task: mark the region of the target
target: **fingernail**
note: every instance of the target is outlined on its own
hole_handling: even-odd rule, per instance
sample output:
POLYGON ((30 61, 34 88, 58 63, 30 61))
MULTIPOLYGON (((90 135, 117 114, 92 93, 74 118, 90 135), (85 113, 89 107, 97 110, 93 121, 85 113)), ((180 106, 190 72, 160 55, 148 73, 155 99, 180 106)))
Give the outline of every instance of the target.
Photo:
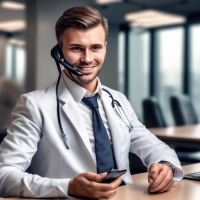
POLYGON ((150 183, 152 183, 154 181, 151 177, 150 179, 150 183))
POLYGON ((102 173, 98 175, 102 176, 101 177, 105 175, 107 173, 105 172, 102 173))

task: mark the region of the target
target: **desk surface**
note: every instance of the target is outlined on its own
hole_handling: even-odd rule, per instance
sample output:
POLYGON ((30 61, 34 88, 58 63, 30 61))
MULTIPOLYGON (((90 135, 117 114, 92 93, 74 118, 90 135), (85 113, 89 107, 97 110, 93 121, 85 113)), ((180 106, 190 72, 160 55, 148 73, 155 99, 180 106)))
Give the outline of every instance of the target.
MULTIPOLYGON (((173 188, 169 191, 164 193, 158 194, 148 194, 147 190, 149 183, 148 185, 147 178, 147 173, 143 173, 141 174, 133 175, 132 178, 134 182, 134 184, 124 186, 120 187, 117 189, 117 193, 114 198, 111 199, 114 200, 139 200, 137 199, 146 200, 195 200, 200 199, 200 181, 196 181, 192 180, 184 179, 180 182, 175 183, 173 188)), ((200 162, 199 164, 195 164, 182 167, 186 175, 188 173, 200 171, 200 162)), ((20 198, 9 198, 9 200, 20 200, 20 198)), ((23 198, 23 200, 28 200, 27 198, 23 198)), ((0 198, 0 200, 3 200, 3 198, 0 198)))
MULTIPOLYGON (((180 182, 175 183, 173 188, 169 191, 164 193, 158 194, 148 194, 147 190, 149 183, 148 185, 147 178, 147 173, 143 173, 141 174, 133 175, 132 178, 134 182, 134 184, 129 185, 118 188, 117 193, 117 195, 111 200, 123 200, 121 199, 128 200, 134 200, 138 199, 145 200, 195 200, 200 199, 200 181, 196 181, 192 180, 184 179, 180 182)), ((196 164, 185 166, 183 168, 185 174, 189 173, 194 172, 200 171, 200 163, 196 164)))
POLYGON ((184 141, 191 142, 200 142, 200 124, 198 124, 196 125, 178 126, 177 127, 159 128, 150 128, 149 131, 150 131, 154 134, 159 138, 165 140, 169 140, 167 139, 174 140, 184 141))

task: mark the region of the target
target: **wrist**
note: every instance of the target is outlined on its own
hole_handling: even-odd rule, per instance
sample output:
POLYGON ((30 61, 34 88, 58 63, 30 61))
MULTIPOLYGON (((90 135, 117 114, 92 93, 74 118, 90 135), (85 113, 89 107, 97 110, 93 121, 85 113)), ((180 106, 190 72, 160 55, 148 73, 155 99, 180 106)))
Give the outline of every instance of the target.
POLYGON ((173 176, 174 175, 175 169, 171 163, 167 161, 160 161, 159 163, 167 165, 172 171, 173 176))
POLYGON ((74 196, 74 194, 73 183, 74 179, 71 179, 69 183, 68 190, 68 195, 72 197, 74 196))

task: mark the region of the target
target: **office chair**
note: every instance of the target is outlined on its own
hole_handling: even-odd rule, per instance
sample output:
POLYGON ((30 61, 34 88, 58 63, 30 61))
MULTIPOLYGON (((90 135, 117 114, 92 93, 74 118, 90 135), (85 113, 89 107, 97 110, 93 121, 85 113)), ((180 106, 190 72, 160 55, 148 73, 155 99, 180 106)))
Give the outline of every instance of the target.
POLYGON ((7 129, 0 129, 0 145, 1 143, 6 135, 7 135, 7 129))
POLYGON ((171 108, 173 115, 176 126, 187 125, 191 124, 195 124, 199 123, 199 121, 190 98, 186 95, 181 95, 179 96, 172 96, 170 99, 171 108))
POLYGON ((155 97, 150 97, 145 99, 144 99, 142 103, 143 111, 144 123, 147 128, 167 127, 165 120, 162 113, 161 107, 160 107, 159 103, 155 97))
MULTIPOLYGON (((172 109, 173 116, 175 123, 176 126, 181 126, 186 125, 195 124, 199 123, 199 121, 196 113, 193 106, 191 99, 186 95, 180 95, 178 96, 172 96, 170 99, 171 111, 172 109)), ((200 162, 200 160, 199 156, 200 152, 199 149, 183 147, 176 147, 175 149, 177 154, 179 158, 182 162, 188 162, 188 164, 195 162, 200 162)))
MULTIPOLYGON (((142 105, 143 105, 143 109, 144 123, 147 128, 160 127, 166 127, 166 124, 159 104, 155 97, 150 97, 146 99, 144 99, 142 105)), ((139 157, 137 155, 130 153, 129 154, 130 168, 131 174, 133 174, 142 173, 147 171, 147 169, 143 164, 139 157)))

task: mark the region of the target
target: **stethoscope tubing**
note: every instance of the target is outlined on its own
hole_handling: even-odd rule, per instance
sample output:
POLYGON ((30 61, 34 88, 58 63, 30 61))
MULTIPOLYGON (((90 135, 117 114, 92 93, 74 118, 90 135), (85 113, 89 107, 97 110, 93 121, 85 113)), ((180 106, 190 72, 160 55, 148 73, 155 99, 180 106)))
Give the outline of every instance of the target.
MULTIPOLYGON (((107 90, 103 88, 101 89, 106 92, 107 92, 110 96, 112 100, 111 104, 114 110, 114 111, 120 120, 128 127, 129 131, 130 132, 133 128, 133 127, 128 118, 127 115, 122 107, 118 101, 114 99, 110 92, 107 90), (122 117, 124 115, 126 119, 126 120, 122 117), (115 106, 116 104, 118 108, 118 109, 115 106), (118 110, 119 110, 119 112, 117 111, 118 110), (125 121, 127 120, 127 122, 125 121)), ((60 114, 60 108, 58 94, 58 88, 62 73, 60 69, 56 87, 56 92, 57 108, 57 115, 58 123, 62 138, 65 145, 67 149, 70 149, 67 142, 67 138, 65 133, 64 132, 64 128, 63 130, 60 114)))

